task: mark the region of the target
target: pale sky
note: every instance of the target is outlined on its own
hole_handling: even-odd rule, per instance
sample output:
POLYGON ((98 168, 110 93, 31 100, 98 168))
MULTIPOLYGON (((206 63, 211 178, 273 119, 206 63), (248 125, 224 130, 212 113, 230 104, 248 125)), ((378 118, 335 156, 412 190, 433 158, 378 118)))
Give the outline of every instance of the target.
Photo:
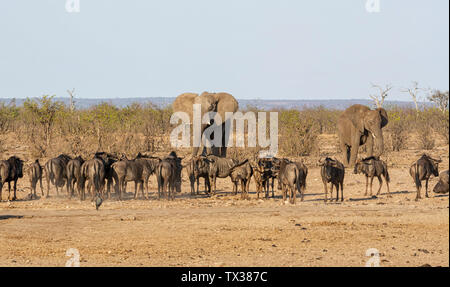
POLYGON ((383 84, 392 83, 397 89, 391 93, 390 100, 410 100, 409 96, 399 92, 399 88, 409 85, 411 81, 418 81, 421 86, 449 90, 449 0, 380 0, 381 12, 369 14, 365 8, 366 0, 179 0, 80 0, 80 13, 67 13, 64 0, 0 0, 0 98, 36 97, 45 94, 67 97, 66 89, 76 88, 77 97, 86 98, 149 97, 174 97, 183 92, 226 91, 241 99, 365 99, 371 91, 370 82, 383 84))

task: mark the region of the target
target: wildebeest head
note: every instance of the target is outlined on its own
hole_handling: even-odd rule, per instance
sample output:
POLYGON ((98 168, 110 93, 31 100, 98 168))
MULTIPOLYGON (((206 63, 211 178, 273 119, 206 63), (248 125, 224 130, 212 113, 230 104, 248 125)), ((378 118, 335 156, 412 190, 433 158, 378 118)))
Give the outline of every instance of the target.
POLYGON ((335 169, 333 168, 338 168, 339 162, 335 159, 333 159, 328 157, 323 160, 321 158, 319 161, 319 166, 320 166, 325 169, 325 174, 327 178, 333 178, 335 169))
POLYGON ((364 172, 362 171, 367 170, 368 166, 371 164, 371 160, 363 159, 358 159, 355 164, 354 170, 354 174, 358 174, 364 172))
POLYGON ((435 159, 430 156, 426 154, 423 154, 421 158, 422 159, 427 160, 430 164, 431 170, 429 170, 434 176, 438 177, 439 175, 439 163, 443 162, 442 161, 440 158, 436 159, 435 159))

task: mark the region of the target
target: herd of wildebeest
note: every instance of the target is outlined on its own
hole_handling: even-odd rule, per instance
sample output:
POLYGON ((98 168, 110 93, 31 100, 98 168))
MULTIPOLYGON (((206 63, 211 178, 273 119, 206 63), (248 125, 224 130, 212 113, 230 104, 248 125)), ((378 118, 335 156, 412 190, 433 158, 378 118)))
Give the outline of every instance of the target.
MULTIPOLYGON (((148 183, 151 175, 156 175, 158 187, 158 200, 163 196, 170 200, 174 199, 176 193, 181 191, 181 172, 184 167, 190 182, 191 195, 199 194, 199 179, 204 178, 206 195, 214 195, 216 191, 216 179, 229 177, 233 185, 233 193, 237 194, 240 184, 241 198, 248 199, 250 181, 252 176, 256 185, 257 197, 260 198, 260 193, 264 191, 264 198, 268 198, 271 189, 274 198, 274 182, 277 178, 278 189, 282 190, 283 202, 289 197, 289 202, 295 204, 297 191, 302 201, 305 193, 308 168, 303 162, 294 162, 288 159, 274 157, 240 161, 230 158, 224 158, 213 155, 202 155, 193 157, 183 166, 182 159, 172 152, 166 157, 160 158, 139 153, 134 159, 121 158, 105 152, 97 152, 91 159, 85 160, 80 156, 73 158, 64 154, 49 160, 42 167, 38 159, 27 168, 31 188, 30 199, 37 197, 36 190, 38 182, 43 196, 48 197, 51 185, 55 186, 57 195, 65 186, 69 199, 77 193, 81 201, 85 199, 85 189, 90 195, 92 200, 97 200, 98 205, 106 198, 110 198, 111 188, 115 193, 117 198, 121 201, 127 182, 133 181, 135 185, 134 199, 138 197, 138 188, 142 193, 142 197, 148 199, 149 192, 148 183), (45 194, 42 182, 44 176, 48 186, 45 194)), ((421 182, 425 181, 426 198, 428 195, 428 182, 431 176, 439 176, 439 181, 434 188, 434 193, 449 193, 449 170, 438 174, 438 165, 441 160, 434 159, 424 153, 410 168, 410 174, 418 188, 416 200, 420 199, 421 182)), ((328 189, 327 185, 331 184, 330 199, 333 202, 333 186, 336 193, 335 201, 344 200, 343 190, 345 173, 345 166, 338 159, 328 157, 319 161, 325 194, 325 202, 328 202, 328 189)), ((377 194, 380 195, 384 177, 389 195, 390 198, 389 186, 390 178, 386 162, 375 156, 357 160, 353 173, 363 174, 366 179, 366 196, 370 185, 371 197, 373 180, 376 176, 380 182, 377 194)), ((16 200, 16 186, 18 179, 23 177, 23 161, 15 155, 6 160, 0 161, 0 200, 4 184, 8 183, 8 200, 16 200), (11 183, 13 183, 14 194, 11 199, 11 183)))
MULTIPOLYGON (((216 193, 216 178, 230 178, 233 185, 233 193, 237 194, 240 185, 242 199, 248 199, 250 183, 252 176, 256 185, 257 197, 264 191, 264 198, 269 198, 270 188, 274 197, 274 179, 278 181, 278 190, 282 190, 283 203, 289 198, 290 203, 295 204, 297 191, 302 202, 305 194, 308 168, 301 160, 296 162, 289 159, 272 157, 262 158, 255 157, 240 161, 226 156, 226 149, 224 145, 218 153, 204 147, 202 155, 197 155, 198 148, 193 148, 192 157, 184 159, 180 157, 173 151, 165 157, 157 157, 140 153, 133 159, 104 152, 97 152, 89 159, 84 159, 80 156, 73 158, 65 154, 49 160, 42 166, 38 159, 27 168, 31 188, 30 199, 37 198, 36 189, 38 182, 44 197, 42 180, 44 176, 47 183, 46 197, 48 197, 51 185, 55 186, 57 195, 66 186, 68 197, 73 197, 76 192, 81 200, 85 200, 87 191, 98 208, 105 197, 109 199, 113 188, 117 198, 121 200, 126 189, 127 182, 133 181, 135 185, 134 199, 138 197, 138 186, 144 199, 148 199, 149 193, 148 183, 151 175, 155 175, 158 186, 158 199, 165 197, 172 201, 177 193, 181 192, 182 176, 182 169, 185 169, 190 182, 191 195, 198 194, 200 177, 204 179, 205 193, 210 196, 216 193)), ((333 187, 336 192, 335 201, 344 200, 344 180, 346 167, 354 167, 354 174, 363 174, 367 180, 365 194, 367 196, 370 182, 370 193, 372 197, 372 186, 375 176, 379 181, 378 196, 385 178, 388 197, 392 196, 389 190, 390 178, 386 162, 380 159, 383 148, 383 138, 382 129, 388 122, 386 111, 381 108, 374 110, 362 105, 352 105, 339 118, 337 124, 340 146, 343 153, 343 163, 334 158, 319 159, 326 203, 328 199, 328 185, 330 185, 330 200, 333 201, 333 187), (369 157, 357 159, 358 147, 366 145, 369 157), (379 154, 373 155, 375 145, 378 149, 379 154)), ((424 154, 411 165, 409 172, 417 188, 416 201, 421 198, 422 181, 425 181, 426 197, 429 197, 428 183, 431 176, 440 177, 433 191, 440 194, 449 192, 449 170, 439 173, 438 166, 442 159, 434 159, 429 154, 424 154)), ((183 94, 178 97, 173 106, 181 111, 185 108, 181 103, 200 102, 211 109, 206 112, 237 110, 237 103, 231 95, 224 93, 204 93, 200 95, 192 94, 183 94)), ((0 202, 4 184, 8 183, 8 200, 16 200, 16 186, 18 179, 23 177, 23 161, 15 155, 6 160, 0 160, 0 202), (11 199, 11 183, 13 183, 14 194, 11 199)))

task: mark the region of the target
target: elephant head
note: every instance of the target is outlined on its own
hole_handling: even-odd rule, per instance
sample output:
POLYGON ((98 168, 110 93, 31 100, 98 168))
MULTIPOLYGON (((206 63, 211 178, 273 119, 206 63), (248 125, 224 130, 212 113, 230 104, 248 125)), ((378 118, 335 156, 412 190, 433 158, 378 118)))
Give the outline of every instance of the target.
POLYGON ((348 115, 352 123, 357 130, 363 135, 373 136, 374 141, 375 145, 378 149, 379 154, 377 156, 382 154, 384 150, 384 143, 382 129, 384 127, 388 124, 388 118, 386 110, 382 108, 379 108, 375 110, 372 110, 367 107, 363 106, 358 106, 353 112, 348 115))
MULTIPOLYGON (((172 106, 174 112, 184 112, 188 114, 192 124, 193 120, 193 104, 201 104, 201 115, 202 117, 209 112, 215 112, 221 116, 221 122, 215 122, 214 125, 222 125, 225 120, 225 113, 230 112, 235 113, 238 109, 238 103, 236 99, 230 94, 226 93, 215 93, 203 92, 202 94, 186 93, 179 95, 175 100, 172 106)), ((225 141, 225 130, 222 126, 222 132, 223 146, 226 154, 226 149, 224 145, 225 141)), ((201 127, 202 134, 208 125, 203 123, 201 127)), ((194 147, 193 151, 193 155, 196 156, 198 152, 198 148, 194 147)), ((221 151, 222 156, 225 152, 221 151)))

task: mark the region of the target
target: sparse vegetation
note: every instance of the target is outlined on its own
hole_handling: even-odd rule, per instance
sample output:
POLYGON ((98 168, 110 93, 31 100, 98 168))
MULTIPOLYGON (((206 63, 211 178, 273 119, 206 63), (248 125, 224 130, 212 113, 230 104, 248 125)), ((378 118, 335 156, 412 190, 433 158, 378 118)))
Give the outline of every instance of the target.
MULTIPOLYGON (((8 104, 0 104, 0 131, 4 134, 14 131, 19 142, 29 147, 31 156, 37 158, 57 155, 61 153, 86 156, 100 150, 132 156, 139 152, 151 152, 166 151, 168 146, 168 136, 172 128, 169 120, 172 113, 170 107, 161 109, 151 104, 134 104, 121 108, 106 102, 87 109, 72 109, 50 96, 45 96, 26 100, 23 106, 16 106, 14 101, 8 104)), ((387 150, 398 151, 407 148, 412 137, 416 138, 416 148, 427 150, 433 149, 436 143, 434 134, 438 134, 448 144, 449 125, 448 92, 436 92, 428 98, 437 106, 418 110, 411 108, 387 107, 389 122, 385 131, 385 142, 387 150)), ((279 153, 285 156, 309 156, 318 150, 317 139, 320 134, 336 134, 336 120, 343 111, 317 107, 300 110, 271 110, 279 112, 279 153)), ((247 151, 242 153, 229 149, 232 154, 240 157, 247 156, 247 151)), ((253 107, 247 107, 245 111, 258 111, 253 107)), ((258 150, 251 150, 252 155, 258 150)))

